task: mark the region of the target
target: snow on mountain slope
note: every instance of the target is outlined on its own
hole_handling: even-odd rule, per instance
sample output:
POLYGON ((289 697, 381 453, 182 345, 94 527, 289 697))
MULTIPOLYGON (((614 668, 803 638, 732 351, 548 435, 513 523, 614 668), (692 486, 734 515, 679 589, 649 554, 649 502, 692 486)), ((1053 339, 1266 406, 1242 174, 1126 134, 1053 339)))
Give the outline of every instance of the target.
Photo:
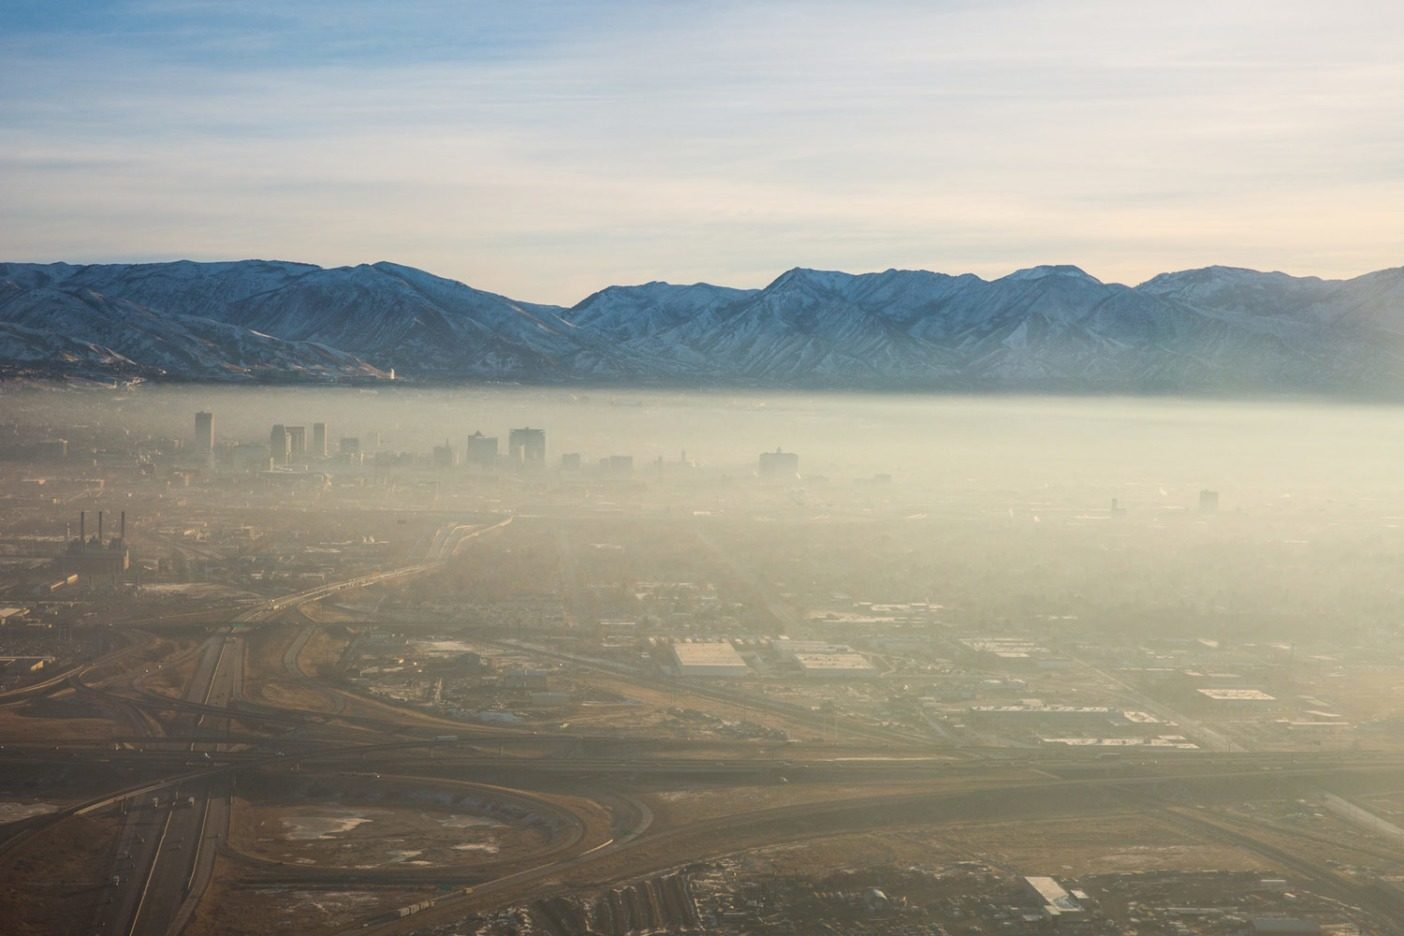
POLYGON ((562 317, 572 327, 620 342, 635 340, 676 327, 709 310, 720 309, 754 294, 757 290, 741 290, 701 283, 692 285, 676 285, 660 282, 652 282, 636 286, 610 286, 591 295, 563 313, 562 317))
POLYGON ((659 283, 605 288, 570 308, 522 302, 391 262, 329 269, 299 263, 246 261, 123 265, 0 264, 0 363, 54 359, 54 366, 119 367, 174 379, 370 379, 390 368, 415 380, 583 381, 893 388, 1237 389, 1404 393, 1404 268, 1337 282, 1221 267, 1162 274, 1134 288, 1101 281, 1072 265, 1036 266, 993 280, 904 269, 857 275, 796 268, 759 290, 659 283))
MULTIPOLYGON (((0 289, 0 322, 32 332, 58 336, 114 354, 151 375, 177 379, 255 380, 379 378, 382 372, 352 354, 312 342, 290 341, 200 317, 160 313, 124 299, 114 299, 91 290, 62 283, 17 293, 0 289)), ((6 354, 5 360, 23 360, 6 354)))

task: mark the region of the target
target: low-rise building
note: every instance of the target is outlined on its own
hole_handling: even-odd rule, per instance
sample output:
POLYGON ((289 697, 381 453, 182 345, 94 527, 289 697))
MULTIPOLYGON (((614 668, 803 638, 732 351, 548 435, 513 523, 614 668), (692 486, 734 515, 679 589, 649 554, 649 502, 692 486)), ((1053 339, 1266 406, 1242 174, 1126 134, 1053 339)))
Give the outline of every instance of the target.
POLYGON ((810 678, 872 678, 878 676, 878 670, 868 659, 859 653, 849 652, 845 653, 798 653, 793 656, 805 677, 810 678))
POLYGON ((731 644, 725 641, 710 642, 674 643, 671 648, 677 667, 679 675, 693 677, 740 677, 749 674, 749 669, 744 660, 731 644))

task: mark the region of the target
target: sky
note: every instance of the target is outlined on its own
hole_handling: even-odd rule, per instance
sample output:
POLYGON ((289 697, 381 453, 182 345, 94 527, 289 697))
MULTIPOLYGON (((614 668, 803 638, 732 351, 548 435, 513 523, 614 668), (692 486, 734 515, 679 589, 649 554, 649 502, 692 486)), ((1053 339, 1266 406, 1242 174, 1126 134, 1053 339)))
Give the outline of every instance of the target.
POLYGON ((272 258, 340 265, 391 259, 521 299, 571 304, 604 285, 659 280, 761 286, 794 265, 859 272, 899 267, 996 276, 1041 263, 1075 263, 1103 280, 1136 283, 1162 271, 1222 264, 1338 278, 1404 264, 1404 5, 1394 0, 863 0, 856 2, 545 0, 370 2, 363 0, 0 0, 0 260, 90 262, 272 258))

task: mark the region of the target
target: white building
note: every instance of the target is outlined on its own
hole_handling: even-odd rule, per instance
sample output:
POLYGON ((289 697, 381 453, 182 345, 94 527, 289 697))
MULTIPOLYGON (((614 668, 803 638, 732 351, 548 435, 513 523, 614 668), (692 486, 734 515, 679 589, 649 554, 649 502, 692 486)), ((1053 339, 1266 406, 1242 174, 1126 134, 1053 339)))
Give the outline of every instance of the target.
POLYGON ((713 677, 742 677, 748 674, 749 670, 744 660, 730 643, 723 641, 716 642, 674 643, 671 648, 680 676, 713 677))
POLYGON ((793 656, 806 678, 872 678, 878 676, 878 670, 868 659, 859 653, 848 652, 846 653, 798 653, 793 656))
POLYGON ((1046 916, 1052 918, 1070 915, 1079 915, 1083 913, 1083 908, 1076 898, 1051 877, 1041 876, 1033 876, 1024 878, 1026 885, 1038 899, 1046 916))

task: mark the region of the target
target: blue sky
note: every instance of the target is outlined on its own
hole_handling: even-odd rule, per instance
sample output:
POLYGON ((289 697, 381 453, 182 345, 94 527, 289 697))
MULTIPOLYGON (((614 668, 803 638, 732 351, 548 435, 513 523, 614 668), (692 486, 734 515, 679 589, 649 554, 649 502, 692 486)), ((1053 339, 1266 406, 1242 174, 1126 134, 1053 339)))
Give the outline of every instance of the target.
POLYGON ((1163 270, 1222 263, 1336 277, 1404 263, 1404 6, 1391 2, 1216 2, 992 0, 985 2, 440 2, 410 3, 159 0, 81 3, 0 1, 0 259, 77 261, 275 257, 334 265, 390 258, 527 300, 572 302, 604 284, 661 279, 759 285, 795 264, 858 271, 899 266, 996 276, 1038 262, 1075 262, 1104 279, 1135 282, 1163 270))

